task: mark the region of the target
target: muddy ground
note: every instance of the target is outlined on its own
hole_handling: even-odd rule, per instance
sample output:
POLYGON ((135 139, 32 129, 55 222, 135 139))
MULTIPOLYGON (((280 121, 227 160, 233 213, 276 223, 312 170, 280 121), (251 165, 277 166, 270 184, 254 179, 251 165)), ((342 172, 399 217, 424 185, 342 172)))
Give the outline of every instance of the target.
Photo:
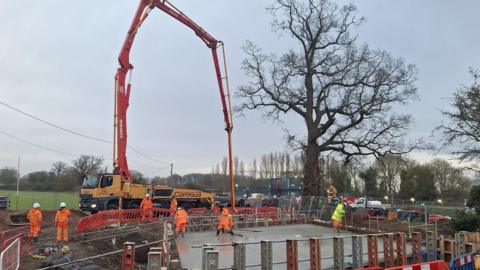
MULTIPOLYGON (((84 235, 78 235, 74 232, 79 220, 87 214, 79 211, 72 211, 70 231, 70 240, 67 244, 73 253, 73 260, 76 260, 123 249, 124 242, 133 242, 138 246, 159 240, 163 235, 163 224, 158 222, 137 224, 107 228, 101 231, 84 235)), ((46 247, 59 248, 65 244, 58 245, 55 238, 56 232, 54 224, 55 211, 42 211, 44 218, 38 242, 32 244, 32 250, 22 257, 22 269, 37 269, 42 267, 43 260, 34 258, 33 255, 44 255, 43 249, 46 247)), ((52 268, 65 270, 76 269, 121 269, 122 253, 119 253, 88 260, 84 262, 64 267, 52 268)), ((150 246, 154 247, 160 244, 152 244, 152 245, 136 249, 135 256, 136 264, 138 269, 146 269, 147 261, 147 256, 150 246)), ((15 227, 10 226, 10 220, 9 215, 13 213, 12 211, 0 211, 0 230, 10 229, 15 227)), ((181 269, 174 241, 171 241, 170 245, 174 269, 181 269)))

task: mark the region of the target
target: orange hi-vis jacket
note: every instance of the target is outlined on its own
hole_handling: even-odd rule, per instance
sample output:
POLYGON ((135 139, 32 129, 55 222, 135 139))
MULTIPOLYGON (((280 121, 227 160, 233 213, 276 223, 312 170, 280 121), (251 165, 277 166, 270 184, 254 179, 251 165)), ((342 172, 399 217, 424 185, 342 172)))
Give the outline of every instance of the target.
POLYGON ((68 226, 69 220, 71 213, 67 208, 63 208, 59 210, 58 210, 55 217, 55 222, 56 226, 68 226))
POLYGON ((176 215, 176 225, 182 224, 185 223, 185 225, 188 221, 188 217, 187 212, 183 209, 179 209, 181 210, 177 210, 176 215))
POLYGON ((170 209, 172 210, 176 210, 178 205, 177 201, 174 197, 171 201, 170 209))
POLYGON ((149 198, 144 198, 141 203, 140 208, 145 210, 146 209, 152 209, 153 205, 152 200, 149 198))
POLYGON ((232 229, 232 217, 229 213, 228 209, 227 208, 223 208, 222 213, 219 217, 218 220, 218 228, 232 229))
POLYGON ((43 218, 42 214, 40 210, 36 208, 33 208, 29 210, 27 217, 30 222, 30 224, 35 225, 40 225, 41 221, 42 223, 42 218, 43 218))

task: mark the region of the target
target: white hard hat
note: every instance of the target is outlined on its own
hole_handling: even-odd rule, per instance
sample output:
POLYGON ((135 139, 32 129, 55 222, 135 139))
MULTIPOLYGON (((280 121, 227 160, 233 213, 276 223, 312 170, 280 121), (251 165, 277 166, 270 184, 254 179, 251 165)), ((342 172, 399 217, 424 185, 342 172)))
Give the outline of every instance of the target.
POLYGON ((38 203, 34 203, 33 206, 33 208, 40 208, 40 204, 38 203))
POLYGON ((66 207, 66 203, 65 202, 61 202, 60 204, 60 208, 65 208, 66 207))
POLYGON ((183 207, 178 207, 177 210, 181 210, 182 208, 183 207))
POLYGON ((148 197, 151 195, 147 193, 145 196, 148 197))

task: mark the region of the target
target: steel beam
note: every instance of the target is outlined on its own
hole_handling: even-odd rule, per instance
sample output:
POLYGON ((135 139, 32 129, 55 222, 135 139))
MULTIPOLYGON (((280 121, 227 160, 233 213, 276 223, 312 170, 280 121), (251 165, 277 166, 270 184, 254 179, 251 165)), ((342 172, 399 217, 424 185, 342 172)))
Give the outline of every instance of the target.
POLYGON ((133 242, 125 242, 123 247, 122 266, 122 270, 134 270, 135 268, 135 243, 133 242))
POLYGON ((343 238, 337 237, 333 237, 333 248, 334 266, 334 270, 343 270, 345 269, 344 264, 344 251, 343 238))
POLYGON ((358 236, 352 236, 352 258, 353 268, 363 268, 363 254, 362 237, 357 235, 358 236))
POLYGON ((406 235, 403 233, 396 233, 395 236, 396 240, 397 256, 396 265, 398 266, 405 265, 407 264, 406 245, 406 235))
POLYGON ((272 249, 272 242, 270 241, 262 240, 261 243, 261 270, 272 270, 273 268, 272 249))
POLYGON ((286 248, 287 266, 287 270, 298 270, 298 245, 297 240, 287 239, 286 242, 286 248))
POLYGON ((368 257, 368 266, 371 267, 377 267, 379 266, 378 259, 378 249, 377 236, 375 235, 368 235, 367 237, 368 257))
POLYGON ((311 238, 309 239, 310 253, 310 269, 313 270, 320 270, 321 268, 321 248, 320 239, 318 238, 311 238))

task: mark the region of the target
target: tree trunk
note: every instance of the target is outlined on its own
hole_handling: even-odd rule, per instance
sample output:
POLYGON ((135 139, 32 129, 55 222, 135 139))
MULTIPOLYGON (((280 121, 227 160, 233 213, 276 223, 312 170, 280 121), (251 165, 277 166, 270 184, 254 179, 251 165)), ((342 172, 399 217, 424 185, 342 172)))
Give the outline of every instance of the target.
POLYGON ((322 196, 323 181, 321 179, 319 163, 319 148, 315 140, 309 140, 306 150, 305 157, 306 158, 305 163, 303 187, 303 192, 301 193, 305 196, 322 196))

